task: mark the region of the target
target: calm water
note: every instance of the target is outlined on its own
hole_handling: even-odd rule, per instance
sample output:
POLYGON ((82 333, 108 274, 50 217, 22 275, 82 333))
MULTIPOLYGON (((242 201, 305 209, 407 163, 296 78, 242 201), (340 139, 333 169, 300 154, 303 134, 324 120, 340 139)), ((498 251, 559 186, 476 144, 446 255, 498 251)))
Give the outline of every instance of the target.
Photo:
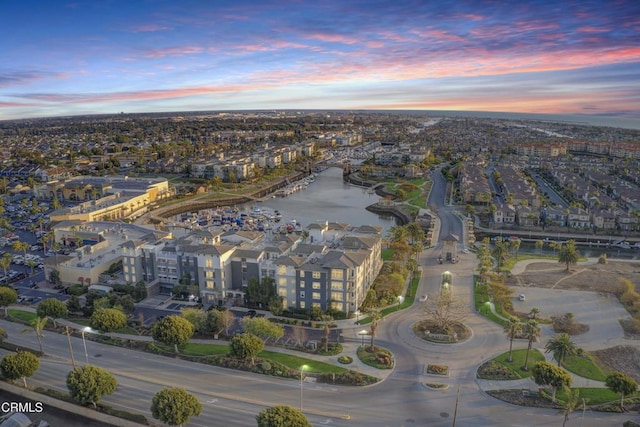
POLYGON ((365 207, 378 201, 380 196, 368 193, 366 189, 345 184, 342 180, 342 170, 337 168, 330 168, 316 176, 315 181, 308 186, 306 190, 297 192, 287 197, 277 197, 261 202, 248 204, 243 207, 247 210, 251 209, 255 206, 268 208, 272 210, 279 210, 283 217, 282 224, 294 219, 305 227, 309 224, 318 221, 341 222, 356 226, 365 225, 378 225, 384 227, 385 231, 390 227, 397 224, 395 218, 390 216, 380 216, 365 210, 365 207))

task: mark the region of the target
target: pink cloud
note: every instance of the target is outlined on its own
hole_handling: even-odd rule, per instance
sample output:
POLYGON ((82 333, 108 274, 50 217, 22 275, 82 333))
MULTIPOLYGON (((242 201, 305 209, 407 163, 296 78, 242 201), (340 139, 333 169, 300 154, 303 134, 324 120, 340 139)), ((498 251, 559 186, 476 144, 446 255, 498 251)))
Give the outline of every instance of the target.
POLYGON ((354 38, 350 38, 342 35, 334 34, 330 34, 317 33, 313 34, 307 35, 303 38, 317 40, 324 42, 336 43, 340 43, 349 45, 361 43, 362 41, 358 39, 354 38))
POLYGON ((199 46, 181 46, 179 47, 172 47, 160 49, 154 49, 147 52, 143 57, 150 58, 160 58, 168 56, 178 56, 198 54, 202 53, 205 50, 199 46))

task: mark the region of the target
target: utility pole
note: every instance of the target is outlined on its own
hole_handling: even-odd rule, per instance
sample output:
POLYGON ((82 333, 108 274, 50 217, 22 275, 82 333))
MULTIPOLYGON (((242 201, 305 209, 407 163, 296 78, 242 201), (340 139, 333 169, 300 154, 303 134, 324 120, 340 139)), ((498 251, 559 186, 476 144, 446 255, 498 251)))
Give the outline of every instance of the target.
POLYGON ((71 358, 72 366, 72 367, 75 371, 76 367, 76 366, 73 352, 70 335, 70 329, 67 325, 66 327, 66 332, 68 340, 68 344, 71 358))
POLYGON ((454 412, 453 421, 452 427, 455 427, 456 423, 457 413, 459 398, 459 393, 460 385, 458 385, 456 399, 454 412))

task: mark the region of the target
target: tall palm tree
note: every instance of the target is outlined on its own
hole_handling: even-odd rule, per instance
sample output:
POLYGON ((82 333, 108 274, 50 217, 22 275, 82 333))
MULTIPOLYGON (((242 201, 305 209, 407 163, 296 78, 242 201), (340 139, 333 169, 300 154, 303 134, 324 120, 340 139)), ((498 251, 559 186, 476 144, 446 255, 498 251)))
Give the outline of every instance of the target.
POLYGON ((523 370, 528 371, 528 359, 530 351, 532 347, 533 342, 539 337, 541 333, 541 329, 537 321, 533 320, 530 320, 524 324, 523 330, 524 334, 528 341, 528 345, 525 358, 524 365, 522 368, 523 370))
POLYGON ((575 240, 569 240, 566 244, 561 247, 559 253, 558 258, 558 262, 566 264, 566 271, 568 271, 570 266, 577 264, 580 255, 575 246, 575 240))
POLYGON ((529 318, 533 320, 537 320, 537 316, 541 313, 540 312, 539 308, 535 307, 534 307, 530 310, 529 314, 529 318))
POLYGON ((554 358, 557 362, 558 366, 561 366, 562 361, 569 356, 573 356, 577 354, 577 349, 574 342, 570 341, 570 336, 566 333, 562 333, 557 336, 549 340, 545 346, 545 353, 552 353, 554 358))
POLYGON ((370 332, 371 334, 370 351, 374 352, 375 348, 374 341, 379 322, 383 319, 382 315, 380 311, 373 309, 368 314, 371 319, 370 332))
POLYGON ((26 253, 30 246, 28 243, 17 240, 16 241, 12 243, 12 249, 17 252, 23 252, 23 255, 26 256, 26 253))
POLYGON ((11 266, 12 260, 12 254, 8 253, 4 253, 0 259, 0 266, 3 270, 4 273, 5 281, 7 281, 7 271, 10 266, 11 266))
POLYGON ((512 353, 513 340, 522 333, 523 326, 519 319, 514 317, 510 317, 507 322, 504 326, 504 331, 507 335, 510 342, 508 362, 513 362, 512 353))
MULTIPOLYGON (((36 317, 29 323, 35 333, 39 343, 40 351, 41 355, 44 355, 43 347, 42 342, 42 338, 44 338, 44 334, 42 333, 48 321, 48 317, 36 317)), ((22 331, 23 333, 32 331, 27 328, 22 331)))

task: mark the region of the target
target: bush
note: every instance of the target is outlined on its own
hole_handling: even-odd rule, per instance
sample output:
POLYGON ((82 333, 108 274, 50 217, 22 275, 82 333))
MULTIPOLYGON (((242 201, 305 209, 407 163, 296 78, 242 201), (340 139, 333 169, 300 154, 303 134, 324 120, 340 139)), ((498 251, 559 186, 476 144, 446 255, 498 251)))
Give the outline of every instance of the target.
POLYGON ((70 286, 67 288, 67 294, 70 295, 80 296, 88 292, 88 287, 84 285, 79 284, 75 284, 70 286))
POLYGON ((353 362, 353 359, 349 356, 347 356, 343 355, 338 358, 338 362, 342 364, 349 364, 353 362))

